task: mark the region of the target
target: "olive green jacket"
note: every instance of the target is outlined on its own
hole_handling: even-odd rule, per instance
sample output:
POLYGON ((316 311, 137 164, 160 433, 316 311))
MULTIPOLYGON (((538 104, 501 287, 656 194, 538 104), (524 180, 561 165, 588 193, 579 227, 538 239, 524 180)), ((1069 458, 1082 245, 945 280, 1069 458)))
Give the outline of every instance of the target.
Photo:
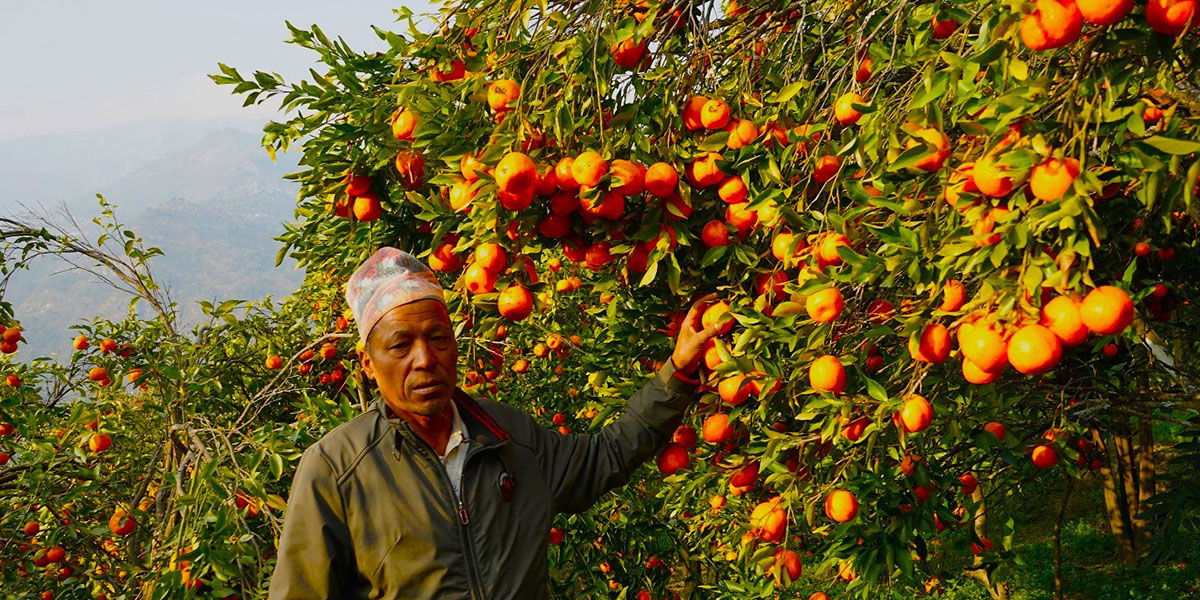
POLYGON ((547 543, 552 520, 558 512, 583 512, 607 491, 627 483, 635 469, 663 447, 694 398, 698 382, 677 376, 670 360, 629 400, 626 413, 595 435, 563 435, 545 428, 520 411, 498 402, 473 399, 458 389, 454 398, 470 437, 463 469, 462 500, 456 499, 444 467, 432 449, 378 399, 372 409, 329 432, 303 454, 294 477, 268 597, 272 600, 411 598, 531 599, 548 597, 547 543))

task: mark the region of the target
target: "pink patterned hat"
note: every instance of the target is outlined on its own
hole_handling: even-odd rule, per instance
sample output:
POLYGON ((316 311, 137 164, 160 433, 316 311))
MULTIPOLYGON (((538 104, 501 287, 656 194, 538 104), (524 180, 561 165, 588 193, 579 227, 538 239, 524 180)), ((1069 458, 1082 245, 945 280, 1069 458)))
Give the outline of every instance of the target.
POLYGON ((367 336, 383 315, 393 308, 422 299, 433 299, 445 304, 443 291, 432 270, 412 255, 392 247, 382 247, 359 267, 347 282, 345 296, 354 316, 361 339, 365 344, 367 336))

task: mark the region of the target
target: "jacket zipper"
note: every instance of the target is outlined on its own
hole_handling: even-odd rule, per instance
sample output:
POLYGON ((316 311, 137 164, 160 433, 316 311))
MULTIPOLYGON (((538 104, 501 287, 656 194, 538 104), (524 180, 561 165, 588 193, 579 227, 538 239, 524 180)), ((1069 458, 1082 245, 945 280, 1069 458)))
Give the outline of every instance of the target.
MULTIPOLYGON (((457 513, 460 526, 460 533, 464 547, 464 552, 468 568, 468 577, 473 598, 485 598, 480 587, 478 569, 476 565, 473 545, 470 538, 469 521, 469 513, 462 497, 454 492, 453 486, 445 467, 440 461, 426 453, 427 457, 435 463, 435 468, 440 474, 444 484, 451 497, 457 504, 457 513)), ((468 461, 469 455, 463 458, 463 477, 465 478, 466 465, 468 461)))

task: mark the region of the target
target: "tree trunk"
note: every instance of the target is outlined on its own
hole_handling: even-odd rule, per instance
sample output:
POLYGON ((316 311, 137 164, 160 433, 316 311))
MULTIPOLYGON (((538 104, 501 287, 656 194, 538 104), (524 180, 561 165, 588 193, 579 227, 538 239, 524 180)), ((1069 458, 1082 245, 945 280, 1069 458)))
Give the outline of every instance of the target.
POLYGON ((1129 519, 1129 513, 1122 485, 1119 481, 1119 474, 1113 472, 1114 459, 1112 449, 1106 445, 1097 428, 1091 430, 1093 443, 1102 457, 1100 474, 1106 509, 1109 519, 1110 530, 1115 540, 1118 560, 1126 565, 1136 560, 1136 551, 1133 541, 1133 526, 1129 519))
MULTIPOLYGON (((982 556, 976 556, 973 561, 972 566, 965 571, 967 576, 980 582, 984 587, 993 600, 1008 600, 1008 588, 1006 583, 992 581, 990 572, 982 567, 982 556)), ((973 516, 972 525, 976 534, 981 540, 985 538, 987 518, 986 511, 986 502, 984 498, 983 485, 978 485, 971 498, 976 502, 976 508, 973 516)))
POLYGON ((1156 492, 1156 472, 1153 430, 1151 420, 1142 418, 1139 422, 1137 456, 1139 481, 1138 482, 1138 501, 1139 511, 1133 515, 1135 525, 1143 537, 1147 534, 1147 524, 1140 509, 1146 506, 1147 502, 1156 492))
POLYGON ((1063 522, 1073 487, 1074 481, 1073 477, 1068 476, 1066 478, 1066 488, 1064 492, 1058 516, 1055 524, 1054 533, 1054 545, 1053 549, 1054 571, 1054 587, 1056 600, 1064 600, 1063 589, 1061 535, 1063 522))

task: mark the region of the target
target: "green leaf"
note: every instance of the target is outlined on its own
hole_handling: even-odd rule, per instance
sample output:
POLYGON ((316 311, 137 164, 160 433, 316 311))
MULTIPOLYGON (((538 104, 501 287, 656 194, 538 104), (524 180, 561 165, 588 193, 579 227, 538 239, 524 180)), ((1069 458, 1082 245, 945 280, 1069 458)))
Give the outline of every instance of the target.
POLYGON ((925 79, 923 88, 910 100, 909 110, 919 109, 935 99, 940 98, 944 96, 948 87, 950 76, 949 71, 939 71, 925 79))
POLYGON ((1200 142, 1196 141, 1165 137, 1156 135, 1141 141, 1142 144, 1148 145, 1162 152, 1173 155, 1184 155, 1194 153, 1200 151, 1200 142))
POLYGON ((807 85, 806 81, 801 80, 790 84, 782 88, 779 92, 769 99, 769 102, 776 103, 784 103, 793 97, 807 85))

